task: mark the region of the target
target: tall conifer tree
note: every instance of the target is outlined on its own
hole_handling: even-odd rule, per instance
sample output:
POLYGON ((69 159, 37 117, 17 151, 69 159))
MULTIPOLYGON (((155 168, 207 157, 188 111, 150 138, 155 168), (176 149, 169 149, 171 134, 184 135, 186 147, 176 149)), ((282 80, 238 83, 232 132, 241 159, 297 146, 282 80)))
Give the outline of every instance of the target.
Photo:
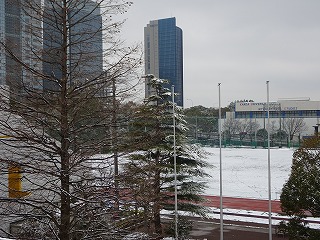
MULTIPOLYGON (((166 80, 158 79, 150 76, 149 83, 154 91, 154 95, 150 96, 136 113, 132 122, 131 127, 130 136, 131 142, 135 142, 135 153, 131 155, 132 161, 125 166, 125 174, 128 186, 132 183, 131 187, 138 206, 144 210, 142 218, 145 222, 145 226, 156 232, 160 237, 163 232, 160 215, 161 210, 165 209, 170 210, 174 210, 174 158, 173 125, 173 104, 170 90, 162 86, 168 83, 166 80), (153 227, 148 224, 149 221, 153 222, 153 227)), ((184 117, 181 113, 182 109, 175 105, 176 137, 177 181, 178 195, 178 210, 200 215, 205 216, 206 209, 197 204, 203 200, 200 195, 206 187, 205 181, 198 181, 203 177, 208 177, 204 170, 209 166, 204 160, 206 154, 198 146, 189 144, 185 136, 186 129, 185 124, 184 117)))

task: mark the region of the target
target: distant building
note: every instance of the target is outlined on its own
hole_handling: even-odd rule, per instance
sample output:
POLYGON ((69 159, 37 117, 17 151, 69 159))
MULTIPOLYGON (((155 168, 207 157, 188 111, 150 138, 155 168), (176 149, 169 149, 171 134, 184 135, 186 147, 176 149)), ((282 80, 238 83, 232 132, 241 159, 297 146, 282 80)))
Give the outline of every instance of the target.
MULTIPOLYGON (((306 136, 313 135, 315 129, 314 127, 320 125, 320 101, 311 101, 308 99, 285 99, 269 103, 269 111, 270 121, 275 129, 281 129, 281 124, 287 119, 302 119, 306 124, 306 130, 300 133, 301 137, 306 136)), ((261 128, 266 128, 267 108, 267 102, 251 102, 241 101, 235 103, 233 111, 226 113, 226 119, 238 119, 238 120, 255 122, 259 123, 261 128)))
MULTIPOLYGON (((183 49, 182 30, 176 26, 176 18, 166 18, 168 19, 152 20, 144 29, 145 66, 145 74, 153 74, 156 78, 166 79, 170 81, 166 87, 171 88, 171 84, 175 86, 175 92, 177 95, 174 100, 178 105, 183 107, 183 49)), ((153 94, 153 89, 148 86, 146 81, 145 96, 147 97, 153 94)))

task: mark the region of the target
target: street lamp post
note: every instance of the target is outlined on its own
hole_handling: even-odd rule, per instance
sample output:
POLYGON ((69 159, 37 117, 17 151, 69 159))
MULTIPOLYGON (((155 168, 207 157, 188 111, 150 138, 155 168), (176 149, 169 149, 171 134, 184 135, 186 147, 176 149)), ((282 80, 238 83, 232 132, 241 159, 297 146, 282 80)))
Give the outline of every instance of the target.
POLYGON ((223 195, 222 186, 222 141, 221 134, 222 130, 221 117, 221 102, 220 87, 221 83, 218 83, 219 101, 219 139, 220 163, 220 240, 223 240, 223 198, 222 193, 223 195))
POLYGON ((272 240, 272 215, 271 194, 271 170, 270 151, 270 128, 269 103, 269 81, 266 81, 267 87, 267 122, 268 144, 268 201, 269 219, 269 240, 272 240))
POLYGON ((174 160, 174 178, 175 196, 175 240, 178 240, 178 208, 177 189, 177 176, 176 151, 176 127, 175 114, 175 110, 174 91, 174 85, 172 85, 172 102, 173 120, 173 146, 174 154, 173 152, 174 160))

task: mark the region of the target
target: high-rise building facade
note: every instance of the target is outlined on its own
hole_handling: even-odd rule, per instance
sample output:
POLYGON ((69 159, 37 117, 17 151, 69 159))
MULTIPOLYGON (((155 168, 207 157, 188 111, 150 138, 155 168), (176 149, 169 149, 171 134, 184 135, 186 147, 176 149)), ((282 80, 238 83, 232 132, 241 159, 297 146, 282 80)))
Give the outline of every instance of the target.
MULTIPOLYGON (((183 49, 182 30, 176 26, 176 18, 166 18, 168 19, 152 20, 144 29, 145 66, 145 74, 152 74, 156 77, 169 80, 169 84, 165 87, 171 88, 171 85, 174 85, 177 96, 175 97, 175 101, 178 105, 183 107, 183 49)), ((153 89, 146 84, 145 93, 146 98, 147 97, 153 94, 153 89)))
MULTIPOLYGON (((42 78, 42 73, 47 76, 53 76, 57 79, 61 78, 60 52, 62 40, 61 30, 56 23, 59 19, 59 15, 55 15, 61 8, 61 2, 57 1, 53 4, 53 1, 33 0, 29 2, 18 0, 0 0, 0 42, 4 44, 0 48, 0 85, 7 85, 14 91, 26 88, 31 88, 40 90, 47 89, 53 89, 58 86, 57 81, 50 81, 42 78), (27 66, 37 71, 37 74, 22 67, 22 64, 17 61, 17 59, 27 66), (42 6, 45 14, 42 16, 37 15, 37 8, 39 11, 42 6), (16 58, 15 60, 8 52, 16 58)), ((103 54, 102 19, 99 5, 95 1, 85 0, 76 1, 71 11, 68 12, 69 24, 73 26, 69 29, 68 50, 69 52, 68 57, 70 73, 70 85, 77 81, 83 82, 87 79, 93 79, 102 74, 103 68, 103 54)))
MULTIPOLYGON (((34 69, 41 70, 42 66, 38 59, 32 57, 31 53, 40 52, 42 46, 41 42, 32 35, 32 30, 41 28, 41 22, 32 14, 36 14, 22 8, 22 3, 18 0, 0 0, 0 42, 6 45, 8 51, 27 66, 32 66, 34 69)), ((0 85, 7 85, 12 89, 20 89, 21 85, 30 86, 34 88, 41 88, 41 84, 30 74, 21 67, 23 66, 7 54, 3 46, 0 46, 0 85)), ((42 0, 34 0, 35 2, 40 4, 42 0)))
MULTIPOLYGON (((0 0, 0 25, 1 37, 0 41, 8 46, 18 58, 22 57, 21 45, 22 41, 21 20, 21 11, 19 1, 15 0, 11 2, 4 0, 0 0)), ((4 47, 1 45, 0 60, 1 63, 0 68, 0 84, 5 85, 3 84, 14 85, 19 84, 20 81, 22 81, 22 70, 21 66, 17 65, 13 60, 6 56, 4 47)))
MULTIPOLYGON (((103 69, 103 52, 102 19, 99 6, 97 2, 85 0, 87 1, 78 1, 68 13, 68 23, 70 27, 68 34, 68 52, 69 84, 83 83, 99 77, 102 73, 103 69)), ((57 53, 62 47, 62 35, 59 26, 53 25, 52 22, 58 19, 50 14, 61 9, 57 0, 56 5, 45 1, 45 15, 47 18, 43 25, 43 57, 46 61, 43 65, 43 70, 46 75, 53 75, 58 81, 61 77, 61 67, 59 63, 60 57, 57 53)), ((45 79, 44 82, 44 90, 56 90, 58 86, 56 81, 45 79)))

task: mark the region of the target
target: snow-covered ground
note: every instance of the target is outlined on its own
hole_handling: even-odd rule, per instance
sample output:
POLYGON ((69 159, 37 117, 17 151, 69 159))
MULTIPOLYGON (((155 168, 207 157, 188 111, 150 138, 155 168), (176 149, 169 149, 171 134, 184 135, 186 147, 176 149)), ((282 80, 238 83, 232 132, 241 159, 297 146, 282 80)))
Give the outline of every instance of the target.
MULTIPOLYGON (((223 189, 222 187, 223 196, 252 198, 263 199, 268 199, 268 149, 234 148, 222 148, 222 169, 223 189)), ((272 199, 279 199, 282 187, 287 180, 290 174, 291 168, 293 149, 270 149, 271 175, 271 183, 272 199)), ((204 194, 209 195, 219 195, 219 166, 220 157, 219 148, 204 148, 207 152, 211 153, 207 160, 213 167, 212 169, 208 169, 205 171, 213 177, 208 179, 209 187, 204 194)))
MULTIPOLYGON (((222 148, 222 165, 223 187, 223 196, 264 199, 268 199, 268 149, 232 148, 222 148)), ((270 149, 271 173, 272 199, 279 199, 283 184, 288 180, 291 171, 292 155, 295 149, 270 149)), ((231 209, 223 208, 224 215, 222 219, 226 220, 258 223, 267 225, 269 223, 268 216, 269 212, 264 212, 248 210, 231 209)), ((220 152, 219 148, 204 148, 208 152, 212 154, 206 160, 215 167, 205 170, 213 177, 208 180, 209 187, 204 194, 211 195, 219 195, 219 172, 220 152)), ((283 216, 272 212, 272 216, 278 219, 272 219, 272 224, 277 225, 280 221, 288 219, 288 216, 283 216)), ((211 212, 208 218, 216 219, 220 219, 220 209, 216 208, 210 208, 211 212)), ((310 218, 306 220, 311 220, 315 223, 309 223, 308 227, 320 229, 320 218, 310 218)), ((166 238, 163 240, 172 240, 172 238, 166 238)))
MULTIPOLYGON (((251 198, 264 199, 268 199, 268 149, 234 148, 222 148, 222 167, 223 189, 223 196, 251 198)), ((279 199, 283 185, 288 179, 291 171, 292 157, 294 149, 275 149, 270 149, 272 199, 279 199)), ((206 170, 212 177, 209 181, 209 187, 206 192, 207 195, 219 195, 219 167, 220 155, 219 148, 205 148, 205 150, 211 154, 206 161, 215 166, 211 169, 206 170)), ((225 220, 241 221, 268 224, 268 219, 257 218, 257 216, 267 216, 267 212, 250 211, 246 210, 228 209, 223 208, 224 213, 233 213, 249 215, 253 217, 248 217, 233 215, 224 215, 225 220)), ((310 223, 308 227, 320 229, 320 223, 310 223)), ((285 219, 289 217, 283 216, 272 212, 272 216, 285 219)), ((219 214, 210 214, 210 218, 219 219, 219 214)), ((278 224, 281 220, 272 219, 272 224, 278 224)), ((320 222, 320 218, 311 218, 310 216, 309 220, 320 222)), ((219 212, 218 208, 211 208, 212 211, 219 212)))

